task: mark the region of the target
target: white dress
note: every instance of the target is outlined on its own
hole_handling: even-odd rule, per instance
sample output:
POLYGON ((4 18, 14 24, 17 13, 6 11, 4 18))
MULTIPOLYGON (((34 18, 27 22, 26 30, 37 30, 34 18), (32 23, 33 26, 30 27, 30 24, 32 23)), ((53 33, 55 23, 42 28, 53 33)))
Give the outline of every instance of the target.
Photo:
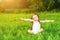
POLYGON ((33 21, 33 24, 32 31, 35 35, 36 34, 40 31, 40 23, 37 21, 33 21))

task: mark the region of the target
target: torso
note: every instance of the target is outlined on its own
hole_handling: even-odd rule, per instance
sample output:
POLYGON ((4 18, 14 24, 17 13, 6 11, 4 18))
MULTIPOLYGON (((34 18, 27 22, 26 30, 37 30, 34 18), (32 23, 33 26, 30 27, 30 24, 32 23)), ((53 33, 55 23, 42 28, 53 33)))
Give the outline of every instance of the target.
POLYGON ((33 29, 32 27, 33 32, 38 32, 40 29, 40 25, 39 21, 33 21, 33 29))

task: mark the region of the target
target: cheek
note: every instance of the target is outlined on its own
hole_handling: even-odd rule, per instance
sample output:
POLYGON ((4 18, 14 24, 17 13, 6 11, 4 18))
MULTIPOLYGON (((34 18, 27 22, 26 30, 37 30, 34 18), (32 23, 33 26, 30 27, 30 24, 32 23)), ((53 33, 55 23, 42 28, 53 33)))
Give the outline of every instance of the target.
POLYGON ((38 20, 38 18, 34 18, 34 20, 38 20))
POLYGON ((38 18, 35 19, 38 20, 38 18))

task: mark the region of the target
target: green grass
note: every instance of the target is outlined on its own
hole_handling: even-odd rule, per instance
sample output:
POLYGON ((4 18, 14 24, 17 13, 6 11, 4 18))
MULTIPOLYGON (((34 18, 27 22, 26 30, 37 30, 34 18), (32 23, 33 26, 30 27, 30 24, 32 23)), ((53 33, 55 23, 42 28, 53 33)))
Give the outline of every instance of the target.
POLYGON ((37 35, 32 34, 34 35, 28 34, 27 30, 30 29, 31 29, 32 25, 30 22, 26 21, 22 21, 18 18, 24 17, 22 18, 30 18, 32 14, 0 14, 0 40, 60 40, 60 14, 58 13, 52 13, 54 14, 50 13, 49 14, 47 13, 43 13, 45 14, 40 13, 39 16, 40 18, 39 19, 43 20, 48 19, 46 20, 51 20, 52 19, 56 21, 52 23, 48 22, 50 23, 41 23, 41 27, 44 28, 44 32, 41 34, 35 34, 37 35))

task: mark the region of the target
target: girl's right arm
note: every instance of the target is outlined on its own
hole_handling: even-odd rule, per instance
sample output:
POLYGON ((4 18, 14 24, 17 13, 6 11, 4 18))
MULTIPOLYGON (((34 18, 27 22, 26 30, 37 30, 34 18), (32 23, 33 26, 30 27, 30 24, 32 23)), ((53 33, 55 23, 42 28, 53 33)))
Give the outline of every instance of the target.
POLYGON ((32 19, 20 18, 20 20, 30 21, 34 21, 32 19))

